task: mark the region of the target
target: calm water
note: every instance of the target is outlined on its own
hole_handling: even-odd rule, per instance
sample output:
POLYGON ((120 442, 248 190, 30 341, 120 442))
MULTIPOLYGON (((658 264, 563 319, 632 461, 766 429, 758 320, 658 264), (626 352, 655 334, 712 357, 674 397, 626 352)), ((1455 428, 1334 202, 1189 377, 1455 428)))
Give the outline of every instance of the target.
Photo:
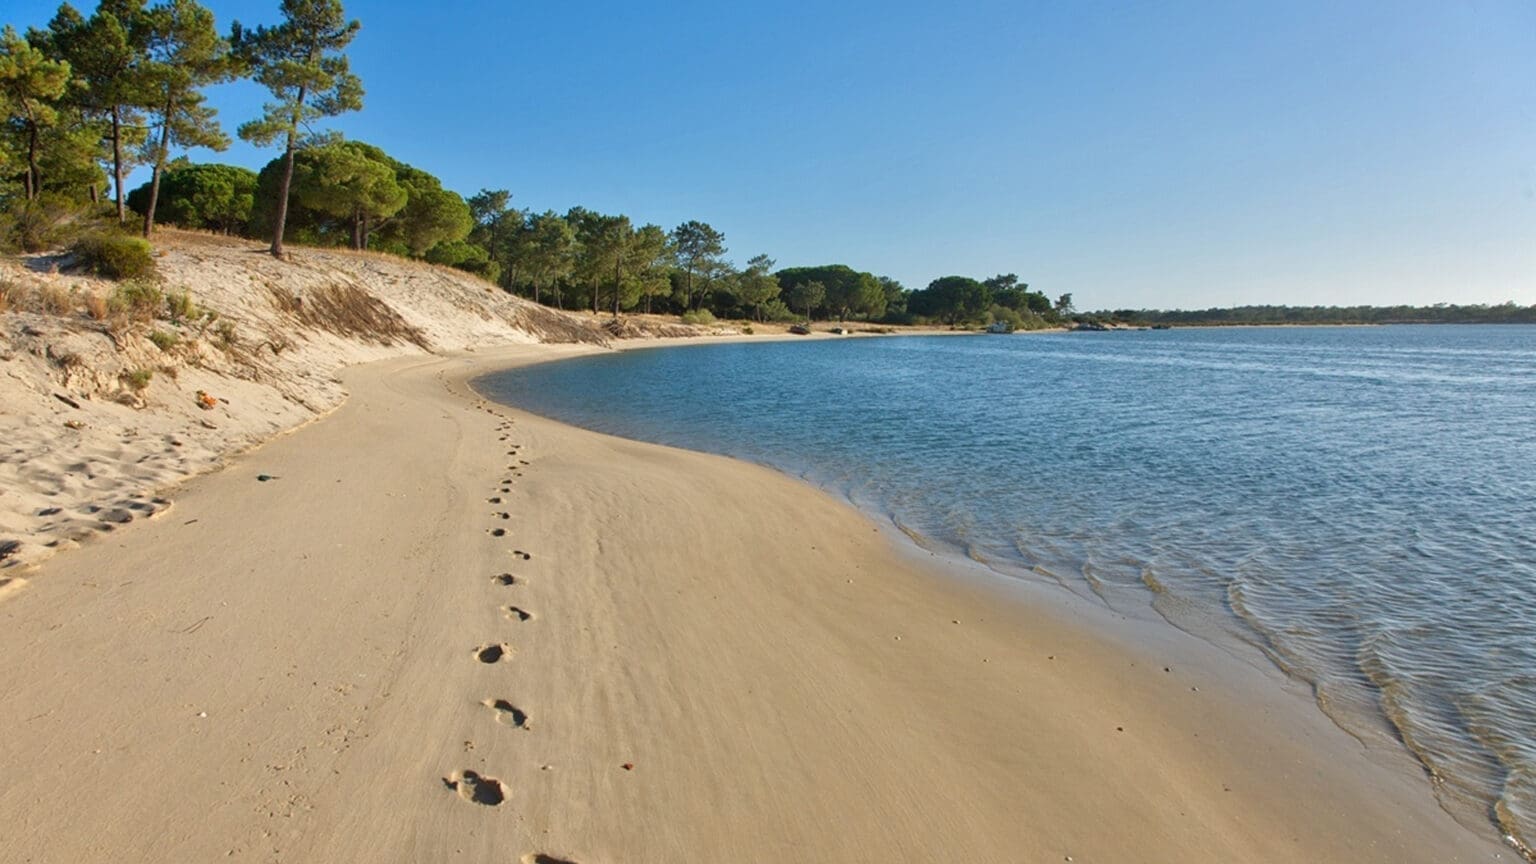
POLYGON ((1503 834, 1536 846, 1536 328, 1489 326, 1166 331, 1003 337, 939 337, 701 346, 595 356, 506 373, 481 382, 488 395, 598 431, 758 460, 841 492, 863 507, 889 517, 924 544, 952 547, 1009 575, 1051 581, 1125 611, 1154 610, 1177 625, 1212 638, 1251 641, 1289 671, 1313 683, 1320 707, 1363 740, 1397 738, 1423 762, 1447 808, 1469 825, 1495 823, 1503 834))

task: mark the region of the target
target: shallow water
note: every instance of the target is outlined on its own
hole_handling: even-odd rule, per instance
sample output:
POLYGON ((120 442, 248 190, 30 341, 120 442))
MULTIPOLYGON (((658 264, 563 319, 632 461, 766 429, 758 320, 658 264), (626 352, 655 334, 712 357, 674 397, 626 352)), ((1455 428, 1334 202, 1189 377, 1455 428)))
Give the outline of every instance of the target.
POLYGON ((1216 640, 1239 639, 1258 645, 1286 670, 1313 683, 1321 708, 1364 741, 1399 739, 1422 762, 1446 808, 1471 827, 1495 826, 1514 842, 1536 845, 1536 453, 1536 327, 1427 327, 1186 330, 1000 337, 929 337, 706 345, 586 357, 494 375, 479 384, 488 395, 590 429, 760 461, 841 492, 860 506, 892 519, 922 544, 954 548, 1011 576, 1049 580, 1125 611, 1154 610, 1176 625, 1216 640))

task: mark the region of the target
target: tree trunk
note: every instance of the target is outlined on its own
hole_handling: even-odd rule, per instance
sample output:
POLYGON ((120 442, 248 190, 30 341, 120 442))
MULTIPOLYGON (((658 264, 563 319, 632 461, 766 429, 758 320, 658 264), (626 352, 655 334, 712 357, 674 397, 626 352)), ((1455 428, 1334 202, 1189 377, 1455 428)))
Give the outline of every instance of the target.
POLYGON ((112 133, 114 181, 116 202, 117 218, 120 225, 126 223, 126 207, 123 188, 124 184, 121 143, 121 106, 114 105, 112 111, 112 133))
POLYGON ((592 285, 592 310, 594 315, 599 314, 599 282, 595 278, 592 285))
POLYGON ((354 250, 360 251, 365 248, 363 225, 364 218, 359 210, 355 210, 353 215, 352 236, 352 243, 354 250))
POLYGON ((615 319, 619 318, 620 308, 620 299, 622 276, 622 264, 620 260, 616 260, 613 314, 615 319))
POLYGON ((26 179, 24 192, 26 200, 35 200, 40 194, 40 174, 37 164, 38 136, 38 129, 35 122, 30 124, 29 129, 28 156, 28 173, 26 179))
POLYGON ((284 257, 283 240, 288 208, 288 199, 294 167, 295 150, 293 136, 290 132, 286 149, 283 173, 276 205, 276 213, 274 218, 273 237, 269 254, 280 259, 284 257))
POLYGON ((142 236, 147 239, 152 234, 157 206, 159 189, 163 173, 163 167, 168 153, 171 117, 174 109, 173 103, 168 102, 163 120, 160 143, 156 150, 156 160, 152 171, 151 186, 143 224, 142 236))
POLYGON ((288 208, 288 201, 294 168, 297 133, 308 88, 300 87, 292 120, 286 139, 284 171, 280 188, 274 222, 274 233, 270 251, 274 257, 281 259, 284 255, 283 244, 288 208))

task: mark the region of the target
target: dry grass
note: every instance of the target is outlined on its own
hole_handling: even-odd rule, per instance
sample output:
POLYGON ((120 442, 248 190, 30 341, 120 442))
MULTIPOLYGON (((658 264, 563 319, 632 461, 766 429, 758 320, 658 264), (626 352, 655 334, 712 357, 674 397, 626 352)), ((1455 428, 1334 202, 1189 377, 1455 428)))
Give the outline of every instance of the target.
POLYGON ((6 280, 0 282, 0 313, 8 312, 13 309, 20 310, 26 301, 28 292, 25 286, 17 282, 6 280))
POLYGON ((92 292, 87 292, 84 298, 84 306, 89 316, 96 321, 105 321, 109 314, 109 302, 106 296, 92 292))
POLYGON ((50 315, 61 316, 69 314, 73 310, 74 302, 70 292, 59 286, 50 284, 39 289, 36 295, 40 311, 50 315))
POLYGON ((345 283, 334 283, 308 292, 301 298, 282 288, 270 285, 269 290, 276 308, 295 317, 303 324, 347 337, 356 338, 382 345, 393 345, 397 340, 408 342, 429 351, 427 339, 419 329, 410 325, 388 305, 357 286, 345 283))

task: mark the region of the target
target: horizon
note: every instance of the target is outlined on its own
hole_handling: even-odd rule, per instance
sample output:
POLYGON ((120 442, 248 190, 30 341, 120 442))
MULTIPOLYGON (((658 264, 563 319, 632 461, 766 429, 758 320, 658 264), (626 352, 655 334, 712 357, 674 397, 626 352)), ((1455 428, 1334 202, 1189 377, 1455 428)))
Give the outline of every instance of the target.
MULTIPOLYGON (((1506 1, 1459 8, 1371 3, 1340 11, 1315 2, 1281 9, 1170 3, 1157 12, 1079 5, 1064 11, 987 3, 941 12, 913 5, 720 9, 692 3, 655 10, 504 9, 478 0, 443 6, 426 19, 395 3, 348 2, 363 29, 348 52, 367 92, 363 110, 324 125, 434 174, 466 198, 482 188, 508 188, 517 207, 563 212, 575 204, 670 228, 695 218, 724 231, 731 261, 766 252, 782 267, 843 263, 921 288, 939 276, 1012 274, 1052 297, 1071 292, 1079 309, 1536 303, 1536 110, 1523 86, 1536 79, 1536 55, 1521 36, 1536 29, 1536 7, 1506 1)), ((265 93, 246 80, 209 90, 227 133, 257 113, 265 93)), ((208 2, 221 30, 277 20, 278 3, 208 2)), ((260 168, 279 153, 237 141, 224 154, 194 149, 191 158, 260 168)), ((45 26, 58 4, 24 0, 6 17, 20 30, 45 26)))

